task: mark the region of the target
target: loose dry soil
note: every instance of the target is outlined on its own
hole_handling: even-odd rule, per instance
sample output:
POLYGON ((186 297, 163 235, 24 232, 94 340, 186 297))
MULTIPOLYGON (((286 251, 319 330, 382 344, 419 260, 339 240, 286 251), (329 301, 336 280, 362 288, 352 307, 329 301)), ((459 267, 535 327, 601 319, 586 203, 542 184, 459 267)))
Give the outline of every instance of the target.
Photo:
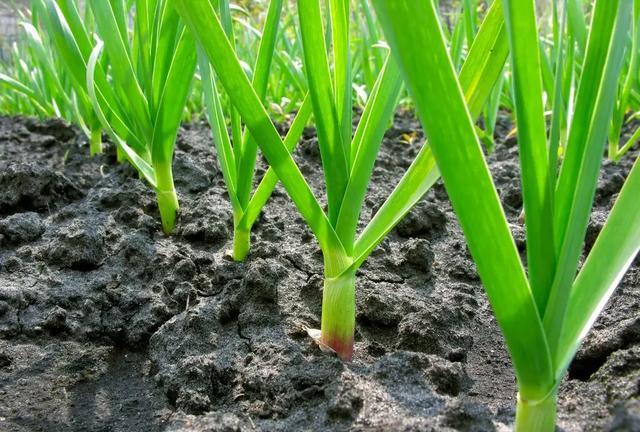
MULTIPOLYGON (((255 226, 252 253, 245 264, 233 263, 227 256, 232 232, 230 208, 208 129, 200 124, 183 127, 177 144, 175 171, 182 209, 175 237, 166 238, 161 232, 153 193, 128 166, 117 165, 111 146, 105 156, 90 158, 85 140, 63 122, 0 117, 0 430, 5 431, 329 431, 505 431, 513 422, 516 389, 508 355, 442 184, 437 185, 371 256, 357 276, 357 330, 354 362, 347 364, 319 350, 305 334, 305 327, 318 328, 321 308, 322 259, 315 241, 280 186, 255 226)), ((637 258, 576 358, 560 390, 559 425, 563 431, 640 431, 640 262, 637 258)), ((424 142, 418 121, 401 113, 384 141, 363 213, 365 221, 376 211, 424 142)), ((518 219, 521 209, 517 148, 513 139, 500 139, 490 165, 520 251, 524 251, 524 230, 518 219)), ((620 165, 604 162, 586 246, 590 248, 638 152, 634 151, 620 165)), ((319 194, 323 191, 317 140, 309 129, 296 155, 302 171, 319 194)), ((511 129, 505 120, 499 129, 502 137, 511 129)))

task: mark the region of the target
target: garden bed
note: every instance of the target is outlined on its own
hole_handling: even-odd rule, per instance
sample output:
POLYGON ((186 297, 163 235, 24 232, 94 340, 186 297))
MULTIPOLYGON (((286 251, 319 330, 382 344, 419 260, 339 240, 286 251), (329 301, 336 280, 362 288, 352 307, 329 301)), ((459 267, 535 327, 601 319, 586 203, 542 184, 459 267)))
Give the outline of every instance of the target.
MULTIPOLYGON (((359 272, 357 283, 357 323, 354 362, 346 364, 319 349, 307 335, 306 328, 319 328, 322 293, 322 258, 315 240, 280 186, 253 230, 252 252, 245 264, 229 259, 232 230, 231 211, 208 128, 197 123, 181 129, 175 157, 175 177, 182 208, 175 236, 163 236, 154 195, 129 166, 116 164, 113 147, 104 155, 90 159, 86 143, 75 130, 62 122, 0 117, 0 431, 142 431, 447 430, 476 431, 507 430, 513 421, 516 387, 508 355, 443 186, 440 182, 375 251, 359 272)), ((640 262, 637 258, 587 339, 560 388, 558 422, 563 431, 640 430, 640 262)), ((362 216, 369 219, 412 161, 423 141, 420 125, 410 114, 400 114, 384 140, 362 216)), ((501 137, 489 163, 520 251, 525 253, 516 143, 501 137)), ((634 151, 619 164, 604 162, 587 239, 590 248, 638 152, 634 151)), ((315 132, 308 130, 295 158, 319 197, 323 180, 315 132)), ((511 129, 504 120, 498 130, 504 138, 511 129)))

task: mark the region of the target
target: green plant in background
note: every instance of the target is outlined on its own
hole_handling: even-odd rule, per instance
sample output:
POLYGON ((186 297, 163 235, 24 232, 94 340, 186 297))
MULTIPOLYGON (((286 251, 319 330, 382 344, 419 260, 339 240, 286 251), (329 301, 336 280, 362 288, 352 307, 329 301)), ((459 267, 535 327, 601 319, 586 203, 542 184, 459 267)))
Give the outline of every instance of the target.
MULTIPOLYGON (((588 28, 585 21, 584 2, 577 0, 568 0, 564 2, 552 2, 551 30, 546 34, 542 34, 542 44, 543 89, 547 95, 553 95, 553 99, 548 98, 546 106, 548 111, 554 113, 553 118, 551 142, 558 140, 559 156, 562 156, 567 143, 570 116, 576 103, 577 85, 581 78, 583 61, 586 50, 588 28), (563 9, 566 13, 560 14, 563 9)), ((640 83, 638 50, 640 49, 640 0, 628 0, 633 2, 633 11, 631 21, 632 27, 618 84, 616 100, 608 138, 609 142, 608 158, 617 162, 640 140, 640 130, 636 129, 626 141, 621 142, 624 124, 630 124, 637 119, 640 108, 640 83)), ((587 12, 593 12, 591 6, 587 12)))
MULTIPOLYGON (((264 99, 269 113, 281 123, 287 123, 300 109, 307 92, 306 81, 301 69, 301 45, 295 23, 296 17, 290 8, 280 7, 279 21, 271 55, 272 59, 266 79, 266 94, 264 99)), ((272 28, 265 26, 269 10, 274 10, 270 2, 256 2, 249 5, 227 2, 227 21, 226 29, 233 35, 236 54, 241 61, 245 70, 252 78, 254 74, 253 67, 257 66, 257 62, 263 37, 262 28, 272 28)), ((183 121, 190 122, 198 120, 207 113, 206 98, 200 73, 197 71, 194 83, 183 121)), ((229 128, 232 106, 225 92, 217 91, 229 128)))
MULTIPOLYGON (((195 43, 186 31, 174 9, 168 0, 105 1, 89 0, 86 9, 82 15, 75 0, 32 0, 32 8, 36 22, 42 22, 41 30, 52 47, 52 54, 63 67, 60 74, 47 63, 45 56, 38 69, 50 74, 51 88, 55 89, 56 79, 69 79, 74 93, 63 100, 66 111, 73 109, 76 114, 74 118, 90 137, 92 155, 102 151, 101 130, 105 128, 116 145, 119 159, 128 161, 155 189, 164 232, 168 234, 173 231, 179 206, 173 180, 172 163, 175 140, 185 109, 195 71, 196 59, 195 43), (101 61, 103 49, 108 53, 101 61), (128 26, 132 16, 133 27, 128 26)), ((33 35, 34 46, 43 52, 33 35)))
POLYGON ((633 11, 632 24, 633 28, 628 53, 628 58, 625 65, 626 66, 616 102, 614 115, 609 136, 609 145, 608 154, 609 158, 615 161, 619 161, 629 149, 640 140, 640 128, 637 129, 627 141, 620 145, 622 129, 626 118, 627 113, 631 110, 635 110, 636 115, 630 117, 630 120, 638 117, 637 112, 640 112, 640 67, 640 0, 633 0, 633 11))
MULTIPOLYGON (((7 91, 0 94, 0 111, 5 113, 35 115, 42 117, 58 116, 78 125, 88 138, 93 155, 102 150, 101 135, 102 125, 93 110, 82 72, 94 45, 95 24, 88 2, 82 11, 77 0, 55 0, 60 16, 41 12, 49 0, 31 0, 32 18, 21 17, 22 36, 9 54, 7 61, 0 65, 0 83, 7 91), (77 39, 59 39, 60 26, 68 27, 77 39), (68 53, 73 53, 75 59, 69 58, 68 53)), ((562 110, 564 114, 554 116, 554 129, 561 157, 567 142, 569 114, 575 105, 576 85, 582 73, 581 66, 586 46, 587 25, 585 19, 592 7, 581 0, 568 0, 565 13, 561 18, 562 2, 552 1, 551 13, 543 13, 540 20, 543 89, 547 95, 554 94, 554 99, 547 98, 545 108, 547 112, 562 110), (568 33, 561 31, 566 25, 568 33)), ((265 98, 268 112, 280 122, 286 122, 290 113, 300 109, 308 88, 302 68, 302 45, 295 8, 284 8, 281 14, 265 98)), ((379 43, 380 27, 372 13, 369 0, 358 0, 354 5, 350 32, 352 53, 351 72, 355 104, 363 109, 384 63, 384 45, 379 43)), ((640 129, 624 142, 620 142, 622 127, 638 118, 640 103, 638 56, 638 18, 640 14, 637 0, 634 0, 633 29, 626 58, 609 136, 609 158, 618 161, 640 138, 640 129)), ((447 25, 443 28, 456 71, 460 71, 487 5, 479 0, 462 0, 452 8, 450 2, 436 2, 447 25)), ((229 3, 227 29, 233 32, 237 57, 245 60, 243 67, 248 71, 255 65, 270 2, 240 3, 229 3)), ((481 139, 490 152, 494 147, 493 137, 500 107, 506 113, 514 111, 511 76, 504 74, 483 110, 481 139)), ((206 111, 201 77, 197 74, 183 116, 183 122, 198 121, 206 111)), ((232 108, 225 92, 219 92, 224 114, 231 114, 232 108)), ((106 78, 111 79, 106 56, 101 61, 106 78)), ((127 1, 127 8, 136 2, 127 1)))
MULTIPOLYGON (((215 3, 208 0, 191 1, 175 0, 177 9, 200 43, 218 79, 272 167, 316 237, 324 256, 325 275, 320 342, 337 352, 342 359, 351 359, 355 321, 355 273, 372 251, 401 219, 424 195, 439 177, 429 146, 425 145, 391 195, 357 238, 356 233, 362 204, 385 129, 395 110, 402 86, 398 68, 392 58, 388 58, 378 77, 353 137, 351 129, 351 75, 348 28, 350 15, 348 1, 335 0, 330 3, 330 16, 332 52, 328 53, 319 2, 315 0, 300 0, 298 4, 306 74, 310 91, 310 99, 316 121, 321 155, 325 177, 328 213, 324 212, 292 158, 289 143, 283 143, 264 106, 241 65, 226 34, 215 3), (329 62, 331 56, 335 61, 332 75, 329 62)), ((488 15, 461 73, 469 101, 477 116, 501 72, 507 53, 507 43, 499 2, 488 15)))
POLYGON ((42 28, 51 42, 55 54, 59 59, 63 66, 64 73, 70 77, 78 110, 78 121, 80 125, 85 124, 89 138, 91 154, 97 154, 102 152, 102 125, 90 101, 86 78, 86 64, 94 44, 91 35, 93 28, 93 20, 87 10, 82 18, 76 0, 32 0, 32 10, 40 16, 43 23, 42 28), (77 36, 72 40, 63 36, 67 31, 71 31, 77 36))
MULTIPOLYGON (((86 26, 92 24, 91 15, 87 13, 82 21, 75 0, 31 0, 32 19, 30 24, 23 16, 21 24, 25 38, 15 48, 12 55, 14 66, 12 70, 0 75, 0 83, 7 86, 27 99, 38 115, 45 116, 58 116, 78 125, 88 138, 92 156, 102 152, 102 127, 88 97, 83 67, 90 53, 92 44, 86 26), (86 36, 76 44, 60 39, 61 27, 74 28, 86 36), (72 60, 68 55, 76 55, 72 60)), ((25 105, 20 104, 11 110, 15 112, 25 105)))
MULTIPOLYGON (((138 0, 131 2, 116 0, 106 2, 102 0, 89 0, 88 3, 95 18, 99 39, 87 62, 85 76, 91 101, 102 124, 116 144, 122 155, 155 190, 164 232, 168 235, 173 231, 179 205, 174 183, 172 166, 174 145, 193 79, 197 60, 195 43, 181 22, 169 0, 138 0), (110 61, 108 78, 99 61, 103 49, 110 61), (128 26, 130 12, 129 3, 134 3, 133 29, 131 38, 128 26)), ((61 38, 78 41, 83 34, 68 28, 62 30, 61 38)))
POLYGON ((72 105, 62 84, 55 72, 54 60, 47 49, 36 28, 24 19, 20 23, 22 37, 13 45, 6 63, 0 64, 0 83, 7 91, 0 94, 3 113, 35 115, 41 118, 50 117, 63 117, 68 120, 74 116, 65 109, 72 105))
MULTIPOLYGON (((623 187, 604 227, 583 265, 579 267, 583 243, 615 100, 615 95, 632 17, 632 2, 624 0, 596 0, 581 62, 581 75, 564 158, 558 175, 557 147, 547 137, 543 104, 543 79, 534 0, 503 0, 510 44, 526 223, 528 276, 521 261, 479 144, 478 137, 446 47, 436 12, 431 2, 407 0, 373 0, 375 7, 393 51, 396 55, 430 143, 454 209, 459 219, 513 361, 519 389, 516 423, 516 431, 553 431, 554 427, 558 384, 564 375, 579 345, 640 248, 640 168, 636 162, 623 187)), ((582 37, 568 24, 575 40, 582 37)))
MULTIPOLYGON (((457 9, 449 2, 436 1, 435 4, 443 21, 443 33, 447 42, 455 70, 459 72, 476 36, 480 21, 480 16, 484 11, 485 3, 478 0, 462 0, 457 9)), ((507 105, 510 97, 508 82, 502 74, 482 110, 482 128, 477 129, 483 143, 490 154, 495 148, 494 136, 499 110, 503 105, 507 105)))
MULTIPOLYGON (((267 106, 269 113, 283 123, 289 121, 292 113, 299 110, 307 91, 304 76, 300 69, 301 60, 299 59, 300 45, 294 26, 295 16, 289 9, 281 7, 280 20, 273 47, 272 60, 266 80, 267 87, 265 100, 269 101, 267 106)), ((228 28, 235 40, 234 46, 238 58, 242 59, 243 66, 251 77, 254 73, 252 67, 256 65, 263 36, 262 30, 269 15, 268 12, 272 2, 256 2, 249 5, 228 3, 228 17, 230 24, 228 28)), ((202 77, 197 70, 192 90, 187 103, 183 121, 190 123, 205 117, 207 111, 202 77)), ((226 94, 222 91, 218 93, 223 112, 227 115, 231 112, 231 105, 226 94)))
MULTIPOLYGON (((233 249, 233 258, 237 261, 243 261, 249 252, 251 228, 271 195, 277 183, 277 177, 271 168, 269 170, 253 195, 251 195, 258 147, 257 139, 244 126, 234 106, 226 110, 231 121, 231 133, 228 132, 225 114, 215 75, 204 52, 200 56, 199 70, 202 78, 205 103, 219 162, 227 188, 233 211, 234 228, 233 249)), ((262 104, 265 104, 272 65, 284 0, 275 0, 270 3, 253 72, 249 71, 253 76, 252 84, 262 104)), ((287 148, 291 149, 296 145, 311 114, 310 103, 305 101, 290 128, 286 143, 287 148)), ((222 20, 227 36, 235 50, 235 39, 229 0, 221 0, 213 3, 222 20)))
POLYGON ((369 0, 360 0, 356 2, 357 6, 353 12, 355 16, 355 31, 353 31, 352 46, 355 45, 353 57, 352 73, 356 98, 354 104, 363 107, 365 106, 369 96, 369 92, 373 89, 380 71, 384 64, 386 46, 381 45, 380 31, 378 24, 374 16, 369 0))

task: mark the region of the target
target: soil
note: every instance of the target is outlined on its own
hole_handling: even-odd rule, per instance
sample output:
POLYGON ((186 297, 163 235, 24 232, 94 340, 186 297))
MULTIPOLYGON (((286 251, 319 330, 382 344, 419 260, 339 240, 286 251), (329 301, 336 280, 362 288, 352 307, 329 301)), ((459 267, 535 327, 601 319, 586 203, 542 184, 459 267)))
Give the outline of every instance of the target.
MULTIPOLYGON (((252 253, 246 263, 234 263, 228 256, 232 232, 230 208, 208 129, 202 124, 185 125, 180 132, 175 159, 175 175, 182 208, 175 236, 163 236, 153 193, 129 167, 117 164, 112 146, 103 156, 89 158, 86 140, 64 122, 0 117, 0 431, 345 431, 507 431, 513 423, 516 387, 507 352, 442 184, 438 183, 371 256, 357 275, 357 328, 354 361, 346 364, 315 346, 305 333, 306 327, 319 328, 323 265, 316 242, 280 186, 254 228, 252 253)), ((578 354, 560 390, 558 425, 563 431, 640 430, 640 259, 636 259, 578 354)), ((365 221, 376 211, 424 142, 419 124, 410 114, 400 113, 385 139, 362 216, 365 221)), ((489 162, 519 248, 524 251, 517 151, 514 139, 500 138, 489 162)), ((618 165, 604 161, 586 247, 592 244, 638 152, 634 150, 618 165)), ((302 171, 319 194, 323 189, 315 131, 308 129, 296 155, 302 171)), ((503 119, 498 132, 505 138, 512 127, 503 119)))

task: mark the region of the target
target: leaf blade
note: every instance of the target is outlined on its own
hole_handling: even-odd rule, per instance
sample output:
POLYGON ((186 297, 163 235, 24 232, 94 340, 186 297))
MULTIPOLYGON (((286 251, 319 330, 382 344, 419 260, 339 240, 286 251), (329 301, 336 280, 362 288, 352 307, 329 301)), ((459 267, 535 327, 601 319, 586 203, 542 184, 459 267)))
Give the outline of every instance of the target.
POLYGON ((474 126, 455 76, 455 72, 445 46, 443 35, 432 2, 414 2, 410 0, 373 0, 388 40, 403 70, 406 82, 428 136, 455 211, 458 215, 481 278, 484 283, 497 319, 501 326, 515 366, 522 397, 538 400, 544 397, 554 386, 551 361, 542 326, 528 282, 474 130, 474 126), (473 179, 474 187, 469 187, 469 179, 473 179), (424 70, 432 71, 425 77, 424 70))

